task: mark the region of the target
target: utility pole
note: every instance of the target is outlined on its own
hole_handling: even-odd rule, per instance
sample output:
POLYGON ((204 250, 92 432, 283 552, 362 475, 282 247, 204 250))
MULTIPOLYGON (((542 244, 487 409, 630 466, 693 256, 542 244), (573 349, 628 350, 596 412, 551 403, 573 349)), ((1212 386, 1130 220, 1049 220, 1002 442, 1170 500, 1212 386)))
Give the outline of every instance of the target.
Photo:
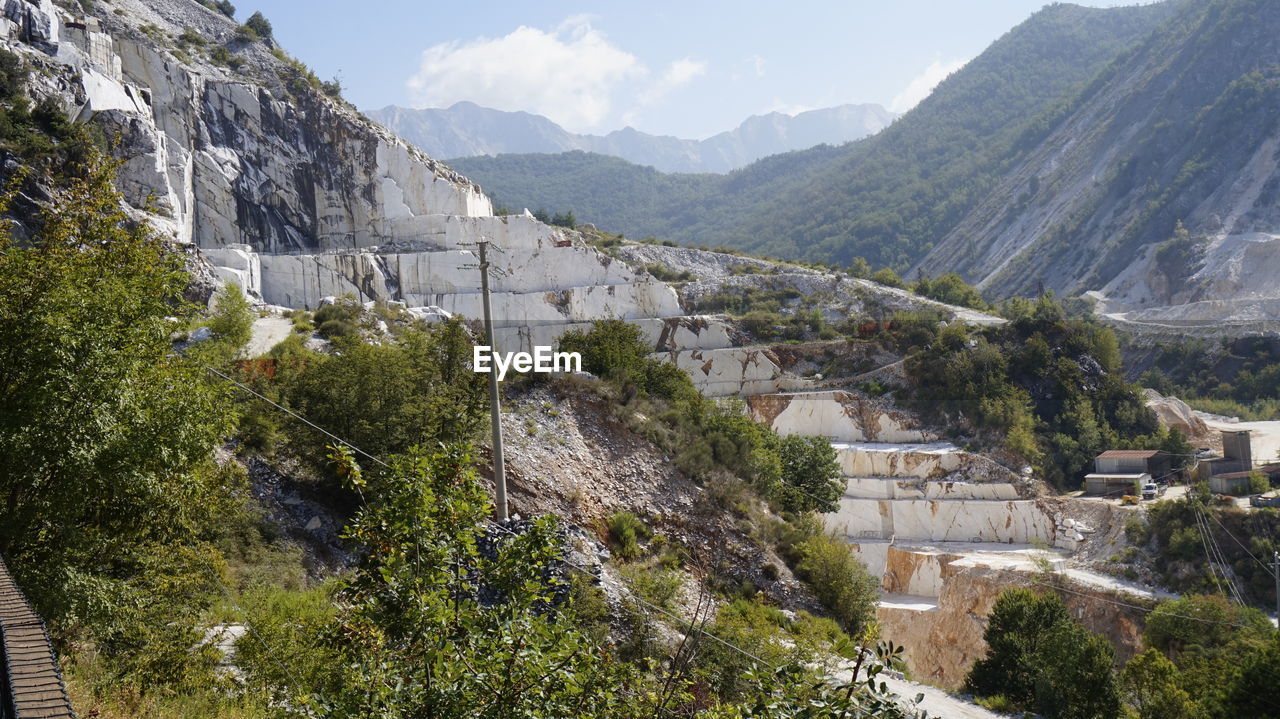
POLYGON ((1280 622, 1280 551, 1274 551, 1273 568, 1273 575, 1275 579, 1275 595, 1277 615, 1277 621, 1280 622))
MULTIPOLYGON (((488 374, 492 432, 492 453, 496 511, 498 521, 505 522, 508 518, 508 514, 501 420, 501 412, 497 373, 491 370, 488 374)), ((488 277, 487 248, 489 240, 478 241, 484 323, 487 343, 491 352, 495 350, 488 277)))

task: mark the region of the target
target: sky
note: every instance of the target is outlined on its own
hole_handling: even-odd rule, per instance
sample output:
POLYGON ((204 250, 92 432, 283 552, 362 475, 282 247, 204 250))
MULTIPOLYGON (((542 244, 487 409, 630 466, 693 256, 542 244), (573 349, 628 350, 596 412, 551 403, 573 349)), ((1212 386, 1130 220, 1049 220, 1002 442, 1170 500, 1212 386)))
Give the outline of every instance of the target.
MULTIPOLYGON (((877 103, 900 113, 911 108, 940 81, 1045 4, 1045 0, 849 0, 839 2, 717 1, 573 2, 565 0, 467 2, 311 0, 245 0, 237 3, 239 20, 259 9, 269 20, 282 47, 312 67, 322 79, 340 78, 346 98, 364 111, 386 106, 445 107, 462 100, 502 110, 521 110, 543 115, 572 131, 601 134, 627 126, 651 133, 698 139, 731 129, 749 116, 775 111, 788 113, 849 103, 877 103)), ((1101 6, 1133 4, 1135 0, 1084 0, 1078 4, 1101 6)))

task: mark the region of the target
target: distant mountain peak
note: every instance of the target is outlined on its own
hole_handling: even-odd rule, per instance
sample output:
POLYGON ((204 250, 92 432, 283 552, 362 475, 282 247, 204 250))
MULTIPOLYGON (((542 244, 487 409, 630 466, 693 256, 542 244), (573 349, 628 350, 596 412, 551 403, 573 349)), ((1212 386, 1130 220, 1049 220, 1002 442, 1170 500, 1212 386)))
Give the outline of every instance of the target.
POLYGON ((613 156, 668 172, 729 172, 765 156, 826 144, 838 145, 873 134, 892 122, 898 116, 877 104, 849 104, 800 112, 793 116, 775 111, 749 117, 736 128, 702 140, 653 135, 628 126, 603 136, 571 133, 545 117, 522 111, 506 111, 487 108, 468 101, 459 101, 447 108, 410 109, 392 105, 368 112, 369 116, 435 157, 456 158, 513 153, 553 153, 577 150, 613 156))

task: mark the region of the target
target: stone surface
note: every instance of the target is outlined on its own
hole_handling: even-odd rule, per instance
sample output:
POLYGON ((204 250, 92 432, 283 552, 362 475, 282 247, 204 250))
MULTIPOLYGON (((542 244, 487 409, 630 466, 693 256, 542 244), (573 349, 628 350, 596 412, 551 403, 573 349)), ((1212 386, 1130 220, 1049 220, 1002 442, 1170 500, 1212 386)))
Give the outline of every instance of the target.
POLYGON ((926 541, 1013 543, 1028 543, 1036 539, 1054 545, 1057 533, 1054 516, 1044 504, 1035 500, 881 500, 843 497, 840 501, 838 511, 824 516, 826 526, 840 535, 851 538, 891 538, 926 541))
POLYGON ((783 363, 772 349, 764 347, 733 347, 724 349, 672 351, 655 355, 660 358, 668 359, 690 375, 696 387, 705 395, 714 397, 751 395, 810 388, 814 382, 789 374, 783 367, 783 363))
POLYGON ((748 398, 748 406, 754 419, 769 425, 781 434, 800 434, 822 436, 834 441, 853 442, 868 442, 923 443, 937 439, 936 434, 921 427, 919 421, 909 414, 892 408, 887 402, 874 400, 866 396, 847 391, 835 390, 799 393, 759 395, 748 398))

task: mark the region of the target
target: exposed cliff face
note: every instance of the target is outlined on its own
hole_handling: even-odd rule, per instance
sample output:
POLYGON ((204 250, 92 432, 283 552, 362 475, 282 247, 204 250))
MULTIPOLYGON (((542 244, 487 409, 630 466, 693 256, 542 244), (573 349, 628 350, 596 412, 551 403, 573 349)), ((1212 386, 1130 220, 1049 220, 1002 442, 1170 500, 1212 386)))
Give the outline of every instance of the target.
POLYGON ((126 201, 176 242, 196 246, 223 281, 233 281, 268 304, 316 308, 324 297, 351 294, 363 301, 399 301, 412 306, 433 305, 474 318, 481 313, 473 244, 486 239, 494 245, 494 309, 499 326, 561 325, 609 316, 631 319, 674 317, 682 314, 673 290, 584 245, 574 234, 544 225, 529 216, 496 217, 480 188, 321 91, 304 70, 266 40, 247 40, 237 35, 235 23, 191 0, 119 0, 107 8, 97 4, 86 15, 43 1, 7 0, 0 38, 36 69, 31 94, 59 100, 71 118, 101 126, 122 163, 119 183, 126 201))
MULTIPOLYGON (((876 612, 882 633, 907 648, 906 656, 913 678, 945 688, 960 688, 972 664, 985 655, 987 647, 983 637, 990 611, 999 595, 1008 588, 1021 586, 1045 590, 1036 575, 1026 570, 994 567, 944 557, 940 563, 940 573, 943 578, 933 599, 924 600, 916 595, 889 595, 876 612)), ((1105 636, 1113 643, 1122 662, 1131 658, 1141 646, 1143 610, 1118 607, 1113 603, 1117 598, 1114 592, 1057 577, 1070 592, 1060 592, 1071 614, 1091 631, 1105 636)), ((890 555, 893 573, 910 575, 922 555, 900 552, 890 555)), ((1120 596, 1119 600, 1132 604, 1133 596, 1120 596)))
POLYGON ((35 92, 60 98, 72 117, 101 125, 124 161, 120 185, 129 203, 147 211, 179 241, 212 248, 240 242, 265 252, 364 247, 410 237, 410 218, 436 214, 491 216, 489 202, 478 187, 307 84, 289 62, 274 55, 268 42, 237 40, 235 22, 187 0, 121 0, 108 9, 99 5, 83 16, 44 2, 6 1, 5 42, 41 69, 35 92), (213 63, 208 50, 224 47, 242 63, 236 71, 213 63), (185 29, 197 34, 207 44, 183 43, 178 39, 185 29))

